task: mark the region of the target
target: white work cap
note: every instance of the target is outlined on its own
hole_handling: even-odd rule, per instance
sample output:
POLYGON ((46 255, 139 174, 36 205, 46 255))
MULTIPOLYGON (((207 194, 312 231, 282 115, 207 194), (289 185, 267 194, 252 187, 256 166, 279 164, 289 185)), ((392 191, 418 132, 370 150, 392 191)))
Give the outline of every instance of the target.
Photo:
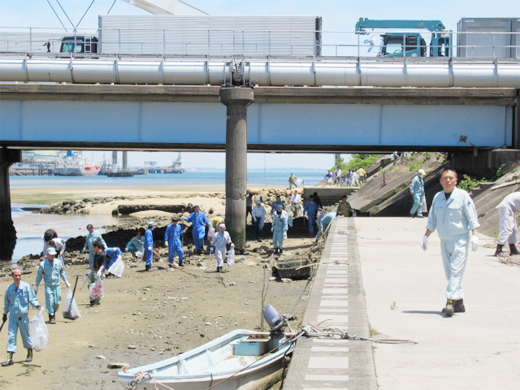
POLYGON ((416 172, 419 174, 426 175, 425 171, 422 169, 420 169, 416 172))
POLYGON ((53 247, 49 247, 47 250, 47 254, 54 255, 58 254, 57 253, 55 248, 53 247))
POLYGON ((256 203, 257 205, 258 203, 258 205, 262 203, 261 200, 257 200, 256 203))
POLYGON ((149 228, 150 227, 155 225, 153 221, 149 221, 148 224, 149 228))
POLYGON ((225 228, 226 227, 224 223, 220 223, 218 226, 219 230, 221 228, 225 228))

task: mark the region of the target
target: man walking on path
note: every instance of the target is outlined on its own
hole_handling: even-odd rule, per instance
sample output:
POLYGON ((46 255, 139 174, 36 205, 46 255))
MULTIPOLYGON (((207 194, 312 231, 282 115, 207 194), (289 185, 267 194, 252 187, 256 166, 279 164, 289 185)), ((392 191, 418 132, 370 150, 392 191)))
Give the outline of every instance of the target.
POLYGON ((40 263, 37 273, 35 288, 35 296, 37 293, 42 277, 44 278, 46 307, 49 317, 49 324, 56 324, 55 315, 59 308, 59 304, 61 303, 61 292, 60 277, 64 281, 67 287, 70 288, 70 284, 67 279, 64 267, 59 258, 55 258, 57 252, 53 247, 49 247, 47 251, 47 258, 40 263))
POLYGON ((413 197, 413 205, 410 211, 410 215, 414 218, 417 214, 417 217, 422 218, 423 216, 422 206, 425 193, 424 188, 424 183, 423 176, 425 175, 425 171, 423 169, 419 169, 416 176, 412 180, 409 189, 413 197))
POLYGON ((467 192, 456 187, 458 178, 455 170, 447 168, 442 171, 440 181, 444 191, 437 192, 432 203, 425 234, 422 239, 421 244, 423 250, 427 250, 427 239, 437 227, 441 243, 441 253, 443 261, 445 274, 449 284, 446 291, 447 299, 446 307, 441 311, 448 317, 458 312, 464 312, 462 281, 468 255, 468 249, 470 245, 473 251, 477 251, 479 239, 476 235, 479 225, 477 212, 472 200, 467 192), (472 234, 470 239, 470 230, 472 234))
POLYGON ((144 256, 146 263, 145 271, 151 271, 151 268, 153 260, 153 251, 154 247, 153 238, 153 232, 152 232, 155 227, 154 221, 148 221, 148 227, 145 232, 144 241, 144 256))
POLYGON ((495 256, 501 256, 505 255, 502 251, 503 247, 506 243, 509 243, 510 251, 510 255, 516 255, 520 254, 515 244, 519 241, 519 233, 517 225, 517 214, 520 213, 520 192, 515 192, 506 196, 497 207, 499 211, 499 231, 495 256))
POLYGON ((165 244, 168 248, 168 258, 169 266, 173 268, 173 262, 175 254, 177 254, 179 261, 179 266, 183 267, 184 253, 182 245, 181 237, 183 233, 182 226, 178 224, 178 217, 174 216, 172 219, 172 223, 167 226, 165 234, 165 244))
POLYGON ((284 236, 288 229, 287 216, 283 214, 283 210, 281 206, 278 206, 272 222, 273 242, 274 253, 282 253, 284 248, 283 244, 284 236))
POLYGON ((40 310, 41 308, 34 293, 32 288, 28 283, 21 281, 22 273, 20 268, 14 267, 11 272, 13 283, 7 287, 4 299, 4 308, 2 322, 6 322, 9 314, 7 354, 7 360, 1 364, 5 367, 14 364, 13 359, 17 344, 17 333, 19 328, 24 347, 27 349, 27 355, 26 362, 31 362, 33 358, 32 340, 29 333, 29 321, 28 316, 29 304, 40 310))
POLYGON ((215 257, 217 262, 217 267, 216 272, 224 272, 223 267, 224 259, 228 251, 231 250, 232 243, 231 238, 229 234, 226 230, 226 227, 224 223, 220 223, 218 227, 218 232, 213 236, 211 244, 211 251, 215 253, 215 257))

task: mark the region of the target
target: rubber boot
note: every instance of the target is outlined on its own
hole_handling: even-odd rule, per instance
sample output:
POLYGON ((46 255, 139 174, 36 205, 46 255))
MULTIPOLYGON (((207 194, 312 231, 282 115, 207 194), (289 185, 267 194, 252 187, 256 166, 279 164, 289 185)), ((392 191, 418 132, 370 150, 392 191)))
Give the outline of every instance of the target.
POLYGON ((185 265, 184 266, 184 261, 180 261, 179 264, 180 267, 184 267, 185 265))
POLYGON ((9 366, 14 364, 13 359, 14 352, 8 352, 7 355, 7 360, 0 364, 4 367, 9 366))
POLYGON ((510 255, 516 255, 520 254, 520 253, 516 247, 515 244, 509 244, 510 250, 510 255))
POLYGON ((453 300, 449 299, 448 298, 446 305, 446 306, 442 311, 443 314, 447 317, 451 317, 454 313, 454 311, 453 300))
POLYGON ((496 251, 494 255, 495 257, 502 256, 503 256, 503 254, 502 249, 503 245, 497 244, 497 246, 496 251))
POLYGON ((458 299, 460 300, 454 300, 453 303, 454 313, 464 313, 465 311, 465 307, 463 303, 463 299, 458 299))
POLYGON ((31 348, 32 349, 27 349, 27 357, 25 361, 26 362, 32 362, 33 358, 33 349, 31 348))
POLYGON ((49 315, 49 324, 56 324, 55 317, 55 315, 49 315))
POLYGON ((151 271, 151 265, 146 265, 145 270, 146 271, 151 271))

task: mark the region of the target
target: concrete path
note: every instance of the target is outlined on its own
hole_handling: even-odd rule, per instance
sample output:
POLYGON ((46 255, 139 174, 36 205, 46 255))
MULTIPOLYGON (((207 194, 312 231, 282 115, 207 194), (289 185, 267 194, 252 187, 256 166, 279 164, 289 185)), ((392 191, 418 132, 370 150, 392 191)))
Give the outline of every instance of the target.
MULTIPOLYGON (((351 218, 337 220, 332 227, 319 271, 313 288, 304 322, 316 324, 323 318, 323 304, 316 306, 316 302, 325 302, 329 293, 330 273, 336 261, 334 256, 339 256, 337 267, 344 267, 348 260, 348 316, 339 318, 339 312, 332 312, 350 334, 367 336, 370 328, 379 334, 374 338, 405 339, 418 344, 383 344, 349 340, 345 342, 347 350, 335 352, 312 348, 324 342, 314 339, 303 339, 298 342, 294 358, 289 370, 284 389, 337 389, 424 390, 446 388, 461 390, 490 389, 515 390, 520 388, 520 267, 501 265, 494 256, 494 240, 480 234, 481 249, 470 253, 464 279, 466 313, 455 314, 452 318, 446 318, 440 313, 446 302, 445 292, 446 282, 443 270, 437 233, 431 235, 428 252, 421 251, 419 243, 425 229, 426 219, 396 218, 351 218), (333 249, 336 243, 347 241, 348 247, 342 255, 333 249), (339 356, 347 359, 344 366, 338 367, 332 363, 339 356), (328 358, 321 366, 316 365, 315 357, 328 358), (363 325, 363 314, 358 311, 365 305, 367 322, 363 325), (347 227, 352 236, 341 234, 347 227), (341 375, 344 381, 334 380, 335 375, 341 375), (363 347, 368 344, 369 355, 363 347)), ((327 341, 328 348, 339 348, 341 341, 327 341)))

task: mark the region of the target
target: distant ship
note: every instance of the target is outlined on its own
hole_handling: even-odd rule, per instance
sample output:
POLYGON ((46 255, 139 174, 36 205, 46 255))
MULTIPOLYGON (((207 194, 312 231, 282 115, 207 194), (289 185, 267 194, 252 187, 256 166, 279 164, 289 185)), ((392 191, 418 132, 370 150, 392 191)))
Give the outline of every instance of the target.
POLYGON ((177 159, 174 161, 171 167, 163 169, 163 173, 168 174, 175 174, 179 173, 179 174, 184 172, 184 170, 181 165, 182 164, 181 159, 181 153, 179 152, 177 159))
POLYGON ((57 176, 96 176, 99 174, 101 167, 98 165, 93 164, 88 161, 81 156, 69 151, 65 157, 58 161, 54 170, 54 174, 57 176))

